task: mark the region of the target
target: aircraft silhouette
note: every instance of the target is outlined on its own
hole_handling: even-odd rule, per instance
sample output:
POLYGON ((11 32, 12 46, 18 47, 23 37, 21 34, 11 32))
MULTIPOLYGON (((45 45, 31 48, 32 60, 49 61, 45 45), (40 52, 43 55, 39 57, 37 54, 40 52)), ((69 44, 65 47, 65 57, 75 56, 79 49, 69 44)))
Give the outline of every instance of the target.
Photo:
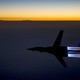
POLYGON ((36 51, 43 52, 47 52, 54 55, 64 67, 67 67, 67 65, 64 60, 63 57, 68 57, 68 51, 72 52, 70 51, 74 52, 78 52, 79 51, 80 53, 80 47, 70 47, 64 46, 60 46, 61 44, 61 42, 63 34, 63 30, 60 30, 60 31, 53 45, 48 47, 39 47, 29 48, 26 50, 36 51))

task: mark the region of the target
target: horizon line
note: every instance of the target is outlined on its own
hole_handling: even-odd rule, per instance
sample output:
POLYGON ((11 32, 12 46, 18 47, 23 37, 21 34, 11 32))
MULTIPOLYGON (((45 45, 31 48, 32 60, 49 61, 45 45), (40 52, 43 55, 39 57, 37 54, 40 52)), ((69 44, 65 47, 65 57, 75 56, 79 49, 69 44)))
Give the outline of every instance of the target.
POLYGON ((33 17, 29 18, 21 17, 0 17, 0 21, 80 21, 80 17, 33 17))

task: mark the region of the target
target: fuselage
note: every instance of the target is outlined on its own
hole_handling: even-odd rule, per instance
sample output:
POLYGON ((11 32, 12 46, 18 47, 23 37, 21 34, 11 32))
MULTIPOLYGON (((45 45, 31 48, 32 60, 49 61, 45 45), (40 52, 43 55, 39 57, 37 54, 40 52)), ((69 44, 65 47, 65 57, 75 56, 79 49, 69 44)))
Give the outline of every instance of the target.
POLYGON ((67 53, 67 47, 63 46, 54 47, 52 46, 50 47, 37 47, 27 49, 29 50, 42 52, 45 52, 55 55, 63 57, 67 57, 68 56, 67 53))
POLYGON ((72 53, 75 52, 80 52, 80 47, 69 47, 63 46, 59 46, 55 47, 57 46, 53 47, 55 46, 52 46, 48 47, 37 47, 27 49, 29 50, 42 52, 45 52, 55 55, 55 56, 68 57, 68 52, 72 53))
POLYGON ((53 47, 54 46, 50 47, 46 47, 44 48, 44 52, 46 52, 50 53, 54 55, 65 57, 67 56, 67 47, 63 46, 53 47))

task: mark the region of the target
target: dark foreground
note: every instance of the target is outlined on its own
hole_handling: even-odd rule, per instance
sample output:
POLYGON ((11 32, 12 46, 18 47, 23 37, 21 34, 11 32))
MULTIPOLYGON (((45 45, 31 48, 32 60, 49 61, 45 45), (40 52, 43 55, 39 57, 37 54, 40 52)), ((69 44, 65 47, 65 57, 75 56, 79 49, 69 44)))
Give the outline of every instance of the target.
POLYGON ((55 40, 57 35, 60 30, 64 30, 64 33, 62 41, 62 45, 68 46, 66 45, 73 46, 78 46, 78 43, 80 43, 80 22, 78 21, 79 22, 73 21, 75 22, 71 22, 65 21, 67 22, 62 21, 46 22, 36 22, 26 21, 18 22, 0 21, 0 80, 58 80, 80 80, 80 58, 64 58, 68 66, 68 68, 67 69, 63 68, 63 67, 57 60, 53 55, 46 53, 32 52, 25 50, 30 47, 41 46, 46 46, 53 45, 53 43, 55 40))

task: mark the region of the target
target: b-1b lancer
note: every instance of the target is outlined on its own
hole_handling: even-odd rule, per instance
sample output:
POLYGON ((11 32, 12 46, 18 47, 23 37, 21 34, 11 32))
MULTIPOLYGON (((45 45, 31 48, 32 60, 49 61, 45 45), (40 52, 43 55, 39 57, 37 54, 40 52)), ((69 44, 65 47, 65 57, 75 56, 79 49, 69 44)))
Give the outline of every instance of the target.
POLYGON ((60 46, 63 34, 63 30, 61 30, 58 35, 53 45, 48 47, 39 47, 29 48, 26 50, 36 51, 43 52, 47 52, 54 55, 64 67, 68 67, 67 66, 63 58, 64 57, 68 57, 68 52, 80 52, 80 47, 70 47, 64 46, 60 46))

